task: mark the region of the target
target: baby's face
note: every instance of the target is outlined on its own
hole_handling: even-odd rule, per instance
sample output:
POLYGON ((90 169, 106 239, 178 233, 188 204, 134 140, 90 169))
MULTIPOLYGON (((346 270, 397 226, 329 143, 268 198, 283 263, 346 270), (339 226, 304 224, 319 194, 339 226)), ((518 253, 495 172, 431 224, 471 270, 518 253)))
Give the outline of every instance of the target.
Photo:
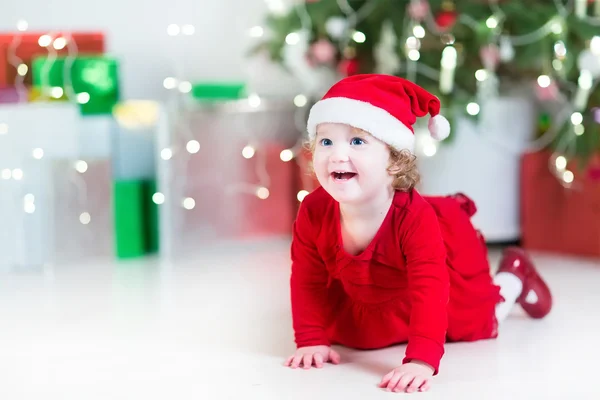
POLYGON ((393 178, 387 170, 389 163, 390 153, 387 145, 369 134, 345 124, 325 123, 318 126, 313 157, 313 168, 321 186, 335 199, 340 203, 359 204, 370 200, 380 195, 382 190, 390 190, 393 178))

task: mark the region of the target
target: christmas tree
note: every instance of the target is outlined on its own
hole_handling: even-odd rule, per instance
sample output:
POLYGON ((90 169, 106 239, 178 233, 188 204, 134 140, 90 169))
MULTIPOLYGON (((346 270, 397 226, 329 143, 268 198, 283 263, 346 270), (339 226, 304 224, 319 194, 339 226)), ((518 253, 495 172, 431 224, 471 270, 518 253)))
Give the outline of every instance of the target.
POLYGON ((314 68, 335 71, 341 76, 376 72, 406 77, 440 97, 448 113, 462 113, 476 118, 488 98, 504 94, 509 88, 531 86, 540 102, 558 103, 561 117, 550 112, 550 125, 556 134, 549 144, 569 157, 585 161, 600 150, 600 91, 596 88, 600 75, 600 0, 499 0, 306 0, 285 11, 276 6, 267 18, 268 35, 255 49, 267 51, 272 59, 285 64, 286 49, 306 39, 305 60, 314 68))

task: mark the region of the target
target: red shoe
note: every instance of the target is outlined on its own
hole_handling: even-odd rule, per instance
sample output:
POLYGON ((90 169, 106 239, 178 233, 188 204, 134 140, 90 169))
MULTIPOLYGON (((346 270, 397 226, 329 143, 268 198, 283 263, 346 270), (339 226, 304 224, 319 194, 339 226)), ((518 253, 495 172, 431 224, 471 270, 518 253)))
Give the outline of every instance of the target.
POLYGON ((530 317, 538 319, 545 317, 551 310, 553 301, 551 293, 547 285, 538 273, 534 266, 532 261, 524 250, 516 247, 509 247, 503 253, 498 272, 508 272, 517 276, 523 282, 523 290, 517 301, 530 317))

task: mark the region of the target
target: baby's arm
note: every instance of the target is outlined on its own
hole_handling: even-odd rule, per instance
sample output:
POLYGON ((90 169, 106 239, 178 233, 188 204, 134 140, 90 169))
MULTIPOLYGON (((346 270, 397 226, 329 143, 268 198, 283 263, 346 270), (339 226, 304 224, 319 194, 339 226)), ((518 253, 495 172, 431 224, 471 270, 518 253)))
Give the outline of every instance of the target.
POLYGON ((406 258, 409 288, 411 295, 412 310, 410 320, 409 337, 404 364, 413 360, 425 362, 433 368, 435 374, 437 374, 440 361, 444 353, 444 346, 447 328, 447 305, 449 297, 449 280, 446 262, 446 251, 437 216, 430 204, 424 204, 417 210, 409 212, 405 221, 405 225, 401 239, 401 246, 406 258))
POLYGON ((327 321, 326 313, 327 307, 327 290, 328 272, 316 248, 314 235, 316 234, 308 215, 305 203, 302 203, 296 220, 293 226, 293 235, 291 249, 291 259, 292 263, 290 283, 293 326, 297 348, 322 345, 330 346, 325 332, 327 321))

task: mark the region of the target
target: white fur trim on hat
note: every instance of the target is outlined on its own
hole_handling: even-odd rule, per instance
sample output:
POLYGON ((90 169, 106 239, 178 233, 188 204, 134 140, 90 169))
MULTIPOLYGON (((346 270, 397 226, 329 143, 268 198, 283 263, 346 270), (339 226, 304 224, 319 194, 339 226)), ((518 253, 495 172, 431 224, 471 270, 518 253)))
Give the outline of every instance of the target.
POLYGON ((437 140, 442 140, 448 137, 450 133, 450 125, 448 120, 443 116, 438 114, 430 119, 428 123, 428 128, 432 137, 437 140))
POLYGON ((334 97, 324 99, 319 101, 311 108, 307 124, 307 128, 310 140, 314 139, 316 135, 317 125, 323 123, 343 123, 361 129, 398 150, 407 149, 412 152, 414 151, 415 137, 412 131, 396 118, 384 110, 369 103, 362 101, 348 98, 338 97, 334 97))

